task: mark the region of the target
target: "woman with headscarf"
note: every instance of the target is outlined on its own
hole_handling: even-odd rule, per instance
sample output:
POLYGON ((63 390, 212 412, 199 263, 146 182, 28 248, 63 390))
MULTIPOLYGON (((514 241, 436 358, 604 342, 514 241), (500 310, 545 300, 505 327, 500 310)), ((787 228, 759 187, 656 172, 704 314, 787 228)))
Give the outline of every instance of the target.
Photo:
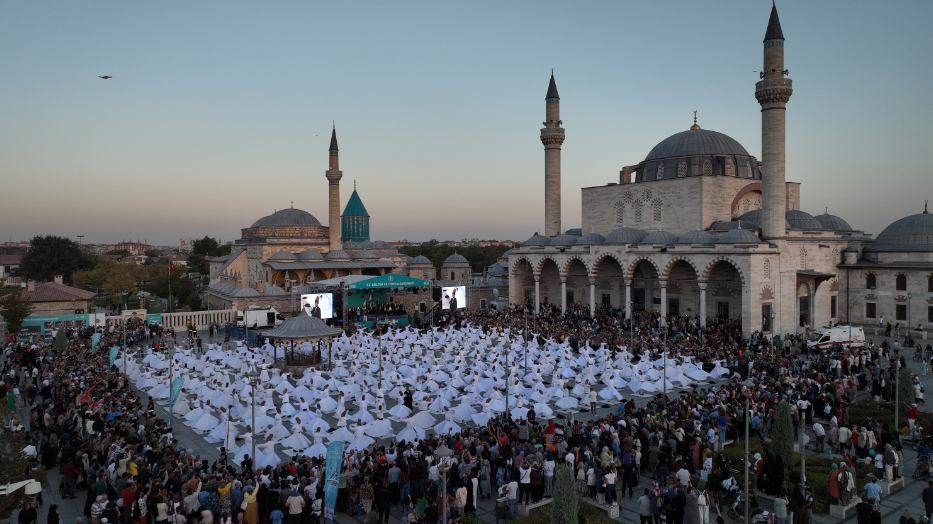
POLYGON ((760 453, 756 453, 754 456, 754 460, 753 469, 756 476, 756 485, 758 490, 762 490, 764 485, 764 476, 765 462, 760 453))
POLYGON ((624 454, 622 460, 622 472, 621 495, 623 498, 627 486, 630 500, 633 498, 633 491, 637 484, 637 477, 636 466, 633 462, 630 454, 624 454))
POLYGON ((661 516, 662 510, 665 504, 664 495, 661 490, 659 482, 655 481, 652 484, 652 489, 649 495, 650 505, 652 517, 654 524, 661 524, 661 516))
POLYGON ((827 478, 827 485, 831 499, 831 504, 836 504, 841 497, 840 488, 838 478, 840 471, 836 463, 831 463, 831 470, 827 478))
POLYGON ((259 524, 259 514, 257 498, 257 494, 254 486, 248 486, 243 494, 244 498, 244 503, 246 503, 245 515, 246 521, 250 524, 259 524))

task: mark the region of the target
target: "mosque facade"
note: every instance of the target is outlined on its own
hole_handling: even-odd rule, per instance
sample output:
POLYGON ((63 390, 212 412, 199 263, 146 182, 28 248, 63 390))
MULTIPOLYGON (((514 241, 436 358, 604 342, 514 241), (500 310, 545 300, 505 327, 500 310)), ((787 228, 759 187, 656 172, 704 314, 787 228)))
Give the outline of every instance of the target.
POLYGON ((933 217, 926 210, 893 223, 876 237, 852 229, 844 219, 827 212, 816 217, 800 210, 800 183, 785 181, 785 113, 794 88, 784 64, 784 38, 777 11, 773 6, 763 42, 764 67, 754 92, 762 112, 762 158, 758 160, 730 136, 694 125, 659 142, 642 161, 622 168, 617 182, 582 189, 582 228, 560 232, 560 151, 566 135, 560 119, 560 101, 553 72, 546 96, 546 121, 540 137, 545 150, 545 235, 535 234, 522 245, 508 253, 508 282, 510 303, 557 304, 566 309, 570 303, 621 308, 628 319, 634 311, 648 310, 699 317, 704 326, 709 318, 741 319, 744 337, 758 330, 779 335, 840 322, 871 325, 882 319, 933 329, 933 217))

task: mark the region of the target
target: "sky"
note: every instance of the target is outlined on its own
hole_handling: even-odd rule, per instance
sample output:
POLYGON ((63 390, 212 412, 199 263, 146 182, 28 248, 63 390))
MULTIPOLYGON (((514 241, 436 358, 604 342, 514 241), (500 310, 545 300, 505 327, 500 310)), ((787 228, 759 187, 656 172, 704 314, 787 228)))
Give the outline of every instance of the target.
MULTIPOLYGON (((0 240, 25 240, 37 234, 83 235, 85 244, 142 238, 155 245, 177 245, 180 238, 210 236, 231 240, 257 219, 294 204, 327 224, 327 152, 331 128, 336 121, 342 170, 341 211, 355 183, 370 214, 372 239, 442 240, 469 237, 523 240, 543 229, 544 156, 539 137, 549 76, 553 67, 567 136, 562 149, 562 228, 580 227, 580 188, 617 182, 622 167, 639 163, 656 143, 689 127, 695 109, 701 126, 735 137, 754 157, 761 158, 760 110, 754 95, 771 1, 680 1, 266 2, 211 1, 105 2, 89 1, 0 2, 0 240)), ((933 199, 930 156, 933 133, 929 31, 933 1, 817 1, 778 1, 785 42, 785 64, 795 85, 787 110, 787 181, 802 182, 801 209, 815 215, 828 210, 873 235, 898 218, 922 211, 925 198, 933 199)))

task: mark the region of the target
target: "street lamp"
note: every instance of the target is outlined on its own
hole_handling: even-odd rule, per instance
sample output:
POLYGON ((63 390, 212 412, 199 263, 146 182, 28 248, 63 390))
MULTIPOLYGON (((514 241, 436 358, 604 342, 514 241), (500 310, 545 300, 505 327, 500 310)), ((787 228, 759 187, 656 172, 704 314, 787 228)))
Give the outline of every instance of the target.
MULTIPOLYGON (((447 495, 447 477, 450 465, 446 463, 438 463, 438 469, 442 476, 442 489, 441 489, 443 501, 443 518, 442 522, 447 522, 448 510, 447 495)), ((443 444, 440 445, 435 451, 434 455, 437 460, 450 457, 453 455, 453 451, 443 444)))
POLYGON ((749 456, 749 428, 751 387, 755 384, 749 379, 742 383, 745 387, 743 394, 745 401, 745 411, 744 415, 745 421, 745 448, 744 452, 745 462, 744 487, 745 494, 744 511, 744 522, 749 522, 749 469, 750 465, 749 456))
POLYGON ((256 401, 255 390, 259 382, 260 373, 256 370, 254 365, 251 365, 250 371, 246 375, 249 380, 249 384, 251 387, 251 393, 252 397, 251 401, 252 419, 252 449, 251 449, 253 464, 253 469, 255 470, 257 464, 256 451, 256 439, 255 406, 256 401))

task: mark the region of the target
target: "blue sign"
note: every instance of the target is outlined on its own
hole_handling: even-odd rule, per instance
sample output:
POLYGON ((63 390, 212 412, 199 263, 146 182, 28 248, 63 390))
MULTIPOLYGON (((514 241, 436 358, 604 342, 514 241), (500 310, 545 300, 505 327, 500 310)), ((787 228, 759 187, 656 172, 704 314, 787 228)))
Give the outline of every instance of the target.
MULTIPOLYGON (((115 346, 110 349, 110 365, 112 366, 117 357, 119 353, 121 348, 119 346, 115 346)), ((125 374, 126 370, 124 370, 125 374)))
POLYGON ((170 397, 170 411, 179 396, 183 386, 184 382, 184 377, 179 377, 174 379, 171 386, 170 397))
POLYGON ((147 325, 156 324, 160 324, 163 322, 162 315, 160 314, 151 314, 147 316, 147 325))
MULTIPOLYGON (((99 333, 95 333, 92 337, 92 349, 96 349, 97 346, 101 338, 101 334, 99 333)), ((112 365, 112 360, 111 363, 112 365)))
POLYGON ((336 501, 339 487, 339 477, 341 469, 344 447, 344 442, 340 441, 334 441, 329 444, 327 448, 326 465, 326 472, 324 488, 324 517, 333 521, 336 501))

